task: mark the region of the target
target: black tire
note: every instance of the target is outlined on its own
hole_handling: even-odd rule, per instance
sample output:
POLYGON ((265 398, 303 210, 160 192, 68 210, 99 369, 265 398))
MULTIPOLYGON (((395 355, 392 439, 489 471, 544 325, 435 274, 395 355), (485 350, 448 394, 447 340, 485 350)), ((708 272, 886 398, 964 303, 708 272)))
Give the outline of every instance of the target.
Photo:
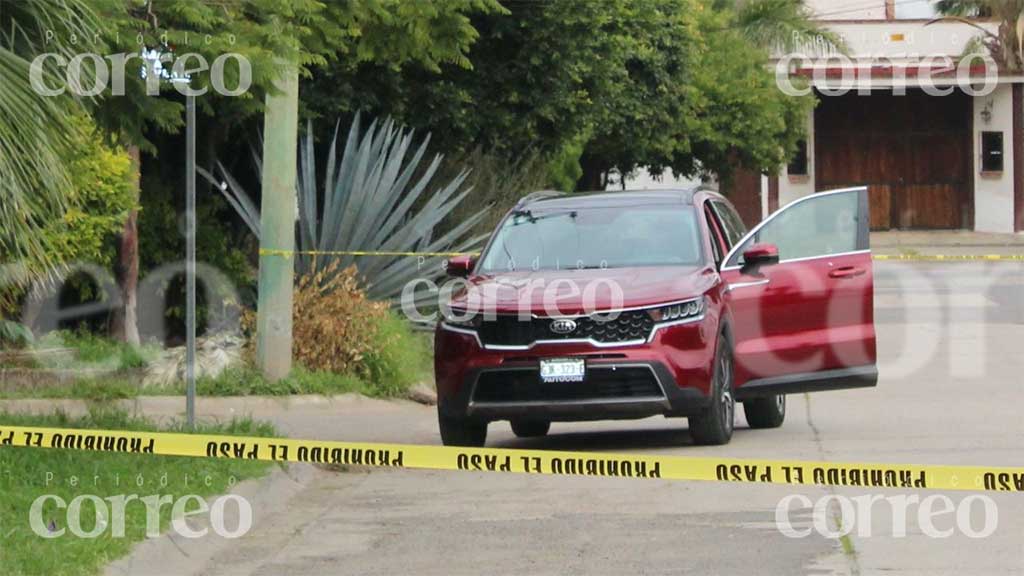
POLYGON ((439 425, 442 442, 445 446, 468 447, 482 447, 486 444, 487 430, 487 423, 463 418, 452 418, 439 415, 439 425))
POLYGON ((551 424, 549 421, 535 420, 523 420, 515 419, 510 422, 512 431, 517 437, 522 438, 544 437, 548 434, 551 424))
POLYGON ((786 413, 786 399, 785 395, 779 395, 756 399, 744 402, 744 410, 749 426, 754 429, 771 429, 781 427, 784 422, 786 413))
POLYGON ((733 433, 735 416, 735 398, 733 392, 733 361, 731 345, 727 334, 723 333, 718 339, 712 382, 712 403, 699 414, 689 418, 689 430, 695 444, 708 446, 729 444, 733 433))

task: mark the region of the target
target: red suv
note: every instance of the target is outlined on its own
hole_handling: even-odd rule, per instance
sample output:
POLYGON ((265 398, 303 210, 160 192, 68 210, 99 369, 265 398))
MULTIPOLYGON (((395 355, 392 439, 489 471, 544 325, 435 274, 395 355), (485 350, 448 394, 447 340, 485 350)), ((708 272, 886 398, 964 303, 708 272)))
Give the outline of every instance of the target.
POLYGON ((776 428, 784 422, 787 394, 875 386, 877 377, 867 189, 859 188, 813 194, 788 205, 748 232, 729 200, 712 191, 647 191, 582 194, 537 193, 526 197, 505 216, 479 258, 460 257, 447 261, 456 286, 437 326, 435 367, 440 431, 445 445, 483 446, 490 421, 508 420, 519 437, 545 436, 552 422, 642 418, 658 415, 687 418, 694 442, 706 445, 728 444, 733 434, 735 403, 740 401, 751 428, 776 428))

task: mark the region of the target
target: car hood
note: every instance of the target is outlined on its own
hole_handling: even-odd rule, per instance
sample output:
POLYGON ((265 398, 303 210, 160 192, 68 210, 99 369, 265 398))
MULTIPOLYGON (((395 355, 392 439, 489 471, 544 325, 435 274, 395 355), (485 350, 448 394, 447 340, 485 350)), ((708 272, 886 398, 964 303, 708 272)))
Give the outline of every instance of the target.
POLYGON ((477 312, 518 313, 526 311, 540 315, 548 315, 557 309, 558 314, 572 315, 624 308, 646 307, 700 296, 717 282, 717 275, 711 266, 696 267, 665 266, 594 270, 528 271, 508 272, 470 276, 466 286, 453 293, 451 301, 452 308, 477 312))

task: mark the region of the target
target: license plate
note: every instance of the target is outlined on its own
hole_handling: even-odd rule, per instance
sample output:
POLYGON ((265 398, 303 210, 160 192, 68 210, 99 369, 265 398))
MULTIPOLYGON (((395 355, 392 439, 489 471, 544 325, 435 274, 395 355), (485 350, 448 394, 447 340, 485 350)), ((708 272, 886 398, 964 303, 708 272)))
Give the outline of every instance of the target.
POLYGON ((546 383, 569 382, 582 382, 585 377, 585 359, 552 359, 550 360, 540 360, 541 380, 546 383))

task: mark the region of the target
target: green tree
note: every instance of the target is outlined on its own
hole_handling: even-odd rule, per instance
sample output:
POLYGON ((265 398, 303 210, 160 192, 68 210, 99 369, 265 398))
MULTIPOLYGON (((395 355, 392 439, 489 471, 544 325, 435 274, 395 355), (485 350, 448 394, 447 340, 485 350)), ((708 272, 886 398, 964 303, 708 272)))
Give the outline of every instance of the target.
POLYGON ((472 21, 481 36, 469 52, 470 68, 443 66, 439 75, 416 67, 397 71, 367 64, 352 70, 329 70, 312 81, 311 113, 332 116, 367 109, 396 116, 418 128, 446 127, 435 131, 434 145, 445 152, 481 148, 514 158, 533 150, 552 160, 552 174, 564 183, 564 172, 581 163, 580 188, 601 188, 610 168, 628 172, 641 165, 690 175, 702 169, 727 169, 722 146, 739 148, 730 153, 758 167, 779 165, 801 134, 808 100, 791 101, 773 87, 767 50, 799 44, 828 44, 835 39, 809 22, 801 0, 753 0, 741 3, 694 0, 565 0, 557 2, 505 2, 506 12, 479 14, 472 21))
POLYGON ((82 261, 100 265, 111 265, 114 254, 112 240, 121 230, 128 213, 136 208, 131 178, 131 159, 123 149, 105 144, 102 135, 87 115, 83 114, 73 118, 69 150, 61 160, 69 169, 71 181, 67 207, 60 218, 52 219, 44 226, 41 237, 47 252, 62 262, 82 261))
POLYGON ((751 44, 737 30, 708 35, 708 49, 694 75, 695 105, 698 120, 691 128, 690 137, 693 142, 693 157, 699 160, 701 168, 727 177, 737 163, 752 170, 773 173, 792 156, 800 139, 804 137, 806 113, 816 104, 813 97, 791 97, 778 90, 773 73, 768 72, 766 54, 751 44))
MULTIPOLYGON (((60 215, 50 218, 43 223, 37 237, 50 261, 62 264, 85 263, 101 266, 111 266, 116 252, 114 241, 129 213, 136 208, 132 175, 131 159, 124 149, 106 144, 102 135, 89 116, 82 111, 70 122, 69 145, 60 159, 69 171, 71 187, 66 198, 66 206, 60 215)), ((82 303, 97 297, 93 283, 75 275, 69 278, 61 274, 66 283, 61 283, 71 290, 82 303)), ((41 304, 38 293, 29 293, 24 300, 23 318, 29 326, 33 325, 41 304)), ((37 260, 30 256, 25 261, 31 270, 43 270, 49 262, 37 260)), ((19 288, 9 293, 13 302, 23 293, 19 288)))
MULTIPOLYGON (((771 44, 773 35, 752 32, 769 28, 765 22, 751 29, 752 18, 741 20, 732 8, 709 8, 701 4, 671 0, 651 0, 644 14, 653 14, 661 21, 674 23, 664 29, 642 19, 637 23, 640 33, 631 36, 614 69, 622 71, 627 89, 614 92, 595 122, 593 135, 582 155, 584 173, 579 187, 590 189, 603 189, 609 169, 627 173, 645 165, 657 174, 667 168, 680 175, 692 176, 706 171, 726 176, 738 162, 748 168, 773 172, 791 156, 804 132, 804 117, 814 98, 792 98, 782 93, 775 84, 766 49, 751 40, 771 44), (685 37, 677 29, 688 24, 691 35, 685 37)), ((785 25, 780 28, 792 34, 793 30, 785 25)))
MULTIPOLYGON (((222 97, 211 92, 197 100, 209 124, 205 155, 210 161, 223 155, 217 148, 237 145, 237 131, 246 120, 262 110, 264 97, 280 71, 279 58, 299 64, 301 74, 309 76, 316 68, 369 60, 393 68, 411 60, 433 69, 444 63, 466 65, 466 52, 476 36, 467 14, 477 11, 492 11, 500 9, 493 0, 454 0, 443 2, 407 2, 400 0, 370 0, 359 2, 324 2, 316 0, 180 0, 158 3, 151 0, 92 0, 105 23, 104 36, 110 53, 137 53, 143 48, 164 53, 199 53, 210 62, 224 53, 238 53, 251 63, 252 89, 239 97, 222 97)), ((126 96, 104 96, 95 108, 96 117, 112 137, 128 146, 138 166, 142 166, 140 153, 155 155, 154 132, 168 134, 180 132, 183 122, 183 99, 167 82, 160 85, 160 97, 146 96, 145 80, 140 75, 126 74, 126 96)), ((132 213, 122 234, 117 270, 125 307, 115 312, 113 332, 124 340, 137 341, 138 337, 132 310, 138 274, 138 243, 137 214, 132 213)), ((235 87, 239 68, 228 66, 225 85, 235 87)), ((209 75, 194 74, 193 87, 210 87, 209 75)))

